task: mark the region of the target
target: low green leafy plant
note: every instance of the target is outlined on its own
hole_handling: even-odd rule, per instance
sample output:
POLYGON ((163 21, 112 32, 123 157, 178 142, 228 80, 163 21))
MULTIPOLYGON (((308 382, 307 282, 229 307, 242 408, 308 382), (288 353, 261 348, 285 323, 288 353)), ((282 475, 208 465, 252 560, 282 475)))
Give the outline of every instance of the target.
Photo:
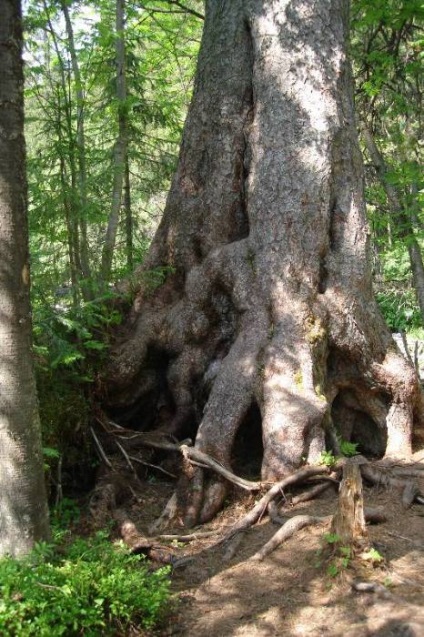
POLYGON ((378 565, 384 562, 384 558, 379 552, 379 551, 372 547, 369 550, 362 554, 361 558, 375 565, 378 565))
POLYGON ((341 537, 334 533, 324 533, 323 538, 326 544, 332 547, 332 551, 331 558, 326 568, 327 575, 333 578, 338 576, 342 572, 348 568, 352 558, 352 549, 349 547, 341 545, 341 537))
POLYGON ((358 443, 353 443, 349 441, 347 441, 339 437, 339 441, 340 451, 344 457, 352 457, 358 454, 357 447, 358 447, 358 443))
POLYGON ((336 458, 333 453, 332 451, 323 451, 320 456, 319 461, 319 463, 325 466, 329 467, 333 466, 336 462, 336 458))
POLYGON ((151 629, 162 617, 169 598, 169 581, 167 568, 150 573, 142 556, 131 555, 123 546, 111 544, 105 533, 99 533, 90 540, 78 539, 68 546, 40 544, 27 558, 20 561, 7 557, 0 560, 0 634, 6 637, 21 636, 53 637, 79 635, 90 637, 101 635, 127 635, 133 625, 151 629))
MULTIPOLYGON (((358 454, 357 448, 358 444, 347 441, 338 436, 338 441, 341 454, 345 457, 350 457, 354 456, 358 454)), ((337 460, 336 455, 335 457, 332 450, 322 452, 319 459, 319 463, 325 466, 330 467, 334 466, 337 460)))

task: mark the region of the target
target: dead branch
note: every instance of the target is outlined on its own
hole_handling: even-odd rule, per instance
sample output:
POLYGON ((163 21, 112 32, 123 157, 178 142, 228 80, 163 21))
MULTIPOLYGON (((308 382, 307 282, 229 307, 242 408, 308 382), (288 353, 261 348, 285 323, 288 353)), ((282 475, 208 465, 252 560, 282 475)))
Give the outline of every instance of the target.
POLYGON ((161 441, 154 439, 151 435, 142 433, 135 434, 131 436, 122 434, 129 434, 128 430, 124 429, 106 417, 105 421, 99 420, 103 427, 108 426, 118 430, 113 432, 109 429, 106 430, 122 441, 131 446, 137 445, 167 451, 175 451, 181 453, 183 457, 193 463, 212 470, 222 476, 227 480, 247 491, 258 491, 263 487, 262 483, 249 481, 237 476, 214 459, 207 454, 191 446, 191 440, 187 439, 180 443, 173 443, 166 441, 161 441))
POLYGON ((178 479, 176 475, 164 469, 159 465, 158 465, 144 461, 134 456, 131 455, 127 456, 134 462, 141 464, 141 465, 155 469, 161 472, 165 475, 174 479, 178 479))
POLYGON ((305 515, 298 515, 289 519, 271 538, 263 547, 252 556, 251 560, 257 561, 261 561, 285 541, 294 535, 298 531, 308 526, 324 523, 330 520, 331 516, 324 517, 320 517, 305 515))
POLYGON ((124 458, 128 466, 135 476, 138 478, 137 473, 127 453, 120 443, 116 440, 115 441, 116 445, 120 451, 124 458))

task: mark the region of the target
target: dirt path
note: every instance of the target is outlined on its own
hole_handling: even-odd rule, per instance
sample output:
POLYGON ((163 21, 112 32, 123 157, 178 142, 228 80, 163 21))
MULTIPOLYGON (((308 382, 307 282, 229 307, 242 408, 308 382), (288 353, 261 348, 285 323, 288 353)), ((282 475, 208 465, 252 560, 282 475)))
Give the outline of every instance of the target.
MULTIPOLYGON (((373 488, 364 490, 366 505, 383 508, 388 517, 387 523, 369 528, 372 544, 384 558, 383 564, 373 566, 366 562, 354 571, 351 566, 340 568, 340 574, 332 578, 326 571, 330 562, 323 559, 323 548, 328 553, 328 545, 322 537, 328 529, 324 526, 302 530, 262 562, 248 560, 275 531, 276 527, 267 520, 260 523, 246 533, 235 557, 229 562, 223 561, 223 548, 210 550, 213 538, 201 539, 175 549, 177 553, 191 556, 192 560, 173 573, 173 589, 179 600, 178 611, 160 636, 255 637, 285 636, 290 637, 358 637, 373 636, 424 637, 424 507, 415 504, 408 512, 403 509, 396 492, 373 488), (354 578, 381 583, 385 588, 379 593, 359 593, 352 590, 351 583, 354 578)), ((229 505, 213 523, 201 529, 221 531, 235 522, 253 503, 252 499, 245 499, 229 505)), ((333 513, 336 502, 335 493, 328 493, 319 500, 296 508, 296 512, 325 516, 333 513)), ((169 490, 156 486, 150 498, 152 506, 145 506, 138 520, 139 527, 147 525, 159 511, 169 490)))

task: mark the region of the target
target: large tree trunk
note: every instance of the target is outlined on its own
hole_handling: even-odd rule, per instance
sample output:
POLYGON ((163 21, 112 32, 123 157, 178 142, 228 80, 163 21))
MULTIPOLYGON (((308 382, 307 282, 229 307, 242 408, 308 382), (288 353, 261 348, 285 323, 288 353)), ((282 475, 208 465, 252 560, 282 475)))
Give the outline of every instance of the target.
POLYGON ((29 551, 35 542, 48 539, 48 514, 44 480, 40 433, 31 350, 31 315, 29 301, 29 270, 26 201, 25 151, 23 133, 23 79, 21 55, 22 39, 20 7, 19 0, 0 0, 0 248, 1 252, 0 273, 0 554, 20 555, 29 551))
MULTIPOLYGON (((367 225, 364 212, 362 167, 354 119, 351 78, 346 51, 349 0, 229 0, 206 2, 206 18, 193 99, 187 119, 178 167, 161 223, 144 266, 138 273, 141 283, 126 330, 109 369, 106 404, 115 416, 144 428, 159 426, 164 405, 174 414, 168 428, 179 436, 196 431, 196 446, 228 467, 238 429, 260 411, 263 443, 262 478, 272 481, 320 454, 334 429, 383 455, 410 454, 413 424, 422 418, 420 387, 415 372, 398 352, 378 310, 372 292, 367 225), (148 284, 150 270, 169 271, 165 283, 153 291, 148 284)), ((222 502, 225 486, 220 482, 205 483, 200 468, 192 482, 195 500, 190 521, 209 518, 222 502)))

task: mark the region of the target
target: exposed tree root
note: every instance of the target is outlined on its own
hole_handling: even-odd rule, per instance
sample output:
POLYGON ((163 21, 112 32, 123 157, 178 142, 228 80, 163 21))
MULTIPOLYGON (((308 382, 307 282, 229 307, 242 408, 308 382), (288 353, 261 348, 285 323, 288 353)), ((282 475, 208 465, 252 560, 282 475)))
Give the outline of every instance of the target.
POLYGON ((178 448, 184 457, 192 461, 196 461, 211 469, 230 482, 243 489, 249 491, 259 491, 262 485, 260 482, 252 482, 239 477, 227 469, 208 455, 195 448, 186 445, 182 445, 178 448))
POLYGON ((364 512, 365 522, 369 524, 379 524, 387 522, 387 517, 385 513, 381 509, 369 508, 365 507, 364 512))
POLYGON ((295 496, 291 499, 291 505, 294 506, 300 503, 308 501, 314 499, 326 491, 330 486, 334 486, 334 482, 330 481, 323 482, 325 483, 318 484, 302 493, 295 496))
POLYGON ((256 523, 267 510, 269 503, 282 492, 284 488, 301 482, 313 475, 318 475, 328 473, 328 468, 320 466, 313 466, 309 467, 305 467, 295 472, 291 475, 273 485, 252 509, 228 531, 225 535, 217 544, 227 543, 235 534, 246 530, 251 526, 256 523))
POLYGON ((175 560, 175 555, 169 548, 159 544, 153 539, 147 538, 139 531, 134 523, 130 519, 124 510, 119 509, 114 512, 114 517, 119 525, 119 532, 124 542, 130 549, 132 553, 141 554, 145 555, 151 560, 163 564, 172 564, 175 560))
MULTIPOLYGON (((213 548, 224 544, 226 548, 223 558, 226 562, 233 558, 247 529, 268 513, 271 520, 280 527, 271 539, 253 556, 252 560, 262 560, 283 542, 303 528, 326 522, 331 518, 304 515, 286 516, 286 512, 298 504, 320 496, 332 485, 339 485, 341 468, 345 474, 340 499, 345 504, 333 518, 333 532, 342 537, 343 544, 349 544, 350 540, 343 531, 345 520, 359 519, 361 532, 355 536, 365 537, 365 523, 377 524, 387 521, 383 511, 374 509, 364 509, 360 520, 356 512, 363 507, 354 483, 360 475, 373 485, 402 490, 402 504, 407 509, 415 502, 421 503, 423 497, 414 481, 408 478, 410 469, 407 465, 396 463, 371 463, 361 455, 348 460, 342 459, 331 469, 324 466, 305 466, 272 485, 262 496, 253 508, 208 548, 213 548), (291 487, 310 484, 315 483, 293 496, 286 491, 291 487), (342 493, 347 484, 347 491, 344 498, 342 493)), ((265 483, 250 481, 239 477, 205 452, 190 446, 186 440, 181 445, 157 434, 135 434, 118 426, 108 429, 108 435, 118 443, 117 448, 128 474, 136 477, 137 450, 146 447, 172 453, 180 459, 179 464, 185 481, 190 483, 189 502, 185 503, 182 511, 178 490, 173 494, 160 517, 148 530, 153 539, 144 537, 130 520, 117 509, 122 498, 122 480, 116 480, 116 457, 108 456, 107 450, 113 448, 113 444, 105 442, 100 435, 93 438, 106 467, 111 468, 114 479, 104 480, 102 488, 97 490, 97 506, 100 499, 106 515, 112 515, 121 522, 120 531, 124 540, 132 550, 145 553, 149 558, 164 563, 174 563, 176 557, 159 543, 170 539, 188 543, 200 537, 214 537, 216 532, 196 532, 189 534, 158 535, 177 518, 181 524, 181 514, 191 515, 193 524, 200 508, 205 508, 205 501, 213 507, 214 503, 219 505, 230 484, 252 493, 264 487, 265 483), (217 477, 205 483, 211 475, 217 477), (126 450, 130 447, 132 451, 131 456, 126 450)), ((413 472, 421 471, 414 464, 413 472)), ((142 462, 157 468, 161 466, 142 462)), ((210 510, 205 517, 212 515, 210 510)))
POLYGON ((320 517, 305 515, 299 515, 291 518, 282 526, 262 548, 253 555, 251 559, 257 561, 261 561, 285 541, 291 537, 300 530, 305 527, 326 522, 331 518, 329 517, 320 517))
POLYGON ((287 520, 287 518, 280 515, 279 507, 277 505, 274 501, 270 501, 267 507, 267 509, 268 513, 271 520, 274 524, 283 525, 287 520))
POLYGON ((415 500, 418 504, 424 504, 424 496, 420 491, 418 487, 413 481, 403 479, 392 474, 390 467, 384 467, 374 466, 369 463, 365 463, 359 466, 363 477, 373 485, 387 487, 393 487, 398 489, 402 489, 402 503, 405 508, 409 508, 415 500))
POLYGON ((178 506, 177 493, 175 492, 168 501, 161 515, 149 528, 149 534, 154 535, 165 529, 168 525, 170 521, 175 519, 178 513, 178 506))
POLYGON ((223 561, 228 562, 233 558, 237 551, 244 537, 245 533, 242 531, 234 536, 226 543, 226 547, 223 556, 223 561))

